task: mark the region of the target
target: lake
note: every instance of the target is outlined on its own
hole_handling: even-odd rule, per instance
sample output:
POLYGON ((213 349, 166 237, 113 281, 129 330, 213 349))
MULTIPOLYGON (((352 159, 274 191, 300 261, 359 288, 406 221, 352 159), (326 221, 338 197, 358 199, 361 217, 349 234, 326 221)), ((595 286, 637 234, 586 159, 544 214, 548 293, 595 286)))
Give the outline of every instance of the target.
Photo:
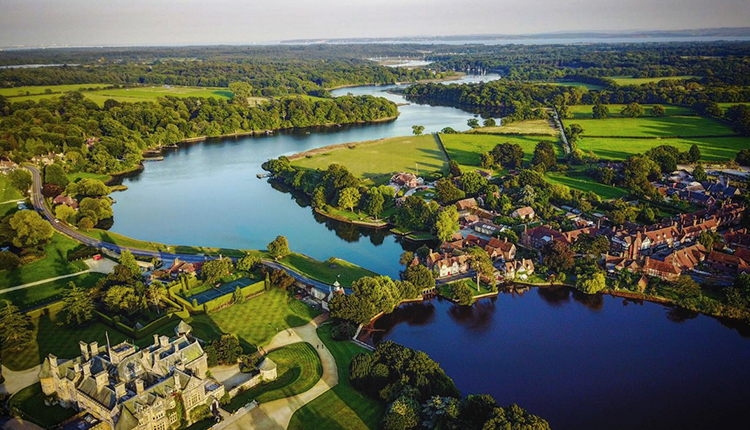
POLYGON ((444 300, 406 305, 376 322, 375 341, 390 340, 424 351, 440 364, 464 394, 489 393, 502 405, 515 403, 548 420, 552 428, 558 430, 597 429, 750 429, 750 340, 712 318, 651 303, 638 303, 608 296, 588 296, 567 288, 555 289, 532 289, 522 294, 501 294, 498 298, 481 300, 472 307, 461 307, 444 300))
MULTIPOLYGON (((216 139, 198 143, 181 145, 179 150, 164 153, 164 162, 146 162, 144 171, 122 180, 129 190, 115 194, 113 231, 130 237, 176 245, 195 245, 247 249, 262 249, 278 235, 286 235, 293 251, 303 253, 321 260, 337 256, 382 274, 397 277, 399 269, 398 258, 403 249, 397 237, 383 231, 378 232, 328 220, 314 215, 304 198, 296 198, 291 194, 275 190, 268 181, 256 179, 256 174, 262 172, 261 164, 270 159, 329 145, 407 135, 412 134, 411 125, 420 124, 425 126, 425 133, 434 132, 448 126, 458 130, 467 130, 466 121, 474 115, 459 109, 408 103, 402 96, 387 92, 403 86, 390 85, 346 88, 332 91, 332 95, 367 94, 382 96, 399 104, 400 117, 387 123, 284 132, 269 136, 216 139)), ((455 82, 474 82, 498 79, 499 75, 467 76, 455 82)))

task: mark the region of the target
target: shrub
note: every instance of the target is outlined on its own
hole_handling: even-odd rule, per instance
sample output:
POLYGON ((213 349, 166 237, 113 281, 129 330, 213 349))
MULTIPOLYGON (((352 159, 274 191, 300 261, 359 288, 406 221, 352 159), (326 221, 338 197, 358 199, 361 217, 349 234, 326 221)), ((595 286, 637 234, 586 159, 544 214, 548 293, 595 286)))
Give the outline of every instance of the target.
POLYGON ((20 262, 20 258, 15 254, 11 252, 6 250, 0 252, 0 270, 11 270, 15 269, 19 266, 20 262))

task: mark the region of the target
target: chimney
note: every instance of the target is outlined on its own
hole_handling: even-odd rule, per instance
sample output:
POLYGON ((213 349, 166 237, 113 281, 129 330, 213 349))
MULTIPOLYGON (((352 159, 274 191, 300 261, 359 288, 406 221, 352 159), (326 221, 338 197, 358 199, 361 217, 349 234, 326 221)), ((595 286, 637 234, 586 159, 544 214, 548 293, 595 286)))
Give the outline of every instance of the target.
POLYGON ((79 344, 82 356, 84 361, 88 361, 90 357, 89 355, 88 344, 82 341, 79 341, 79 344))
POLYGON ((50 365, 50 369, 53 373, 57 373, 58 364, 58 360, 56 356, 50 353, 48 356, 48 358, 50 365))
POLYGON ((179 340, 178 340, 173 343, 175 353, 179 352, 180 348, 179 344, 179 340))
POLYGON ((601 218, 598 218, 597 221, 597 229, 600 229, 601 227, 601 218))
POLYGON ((175 391, 181 390, 181 386, 179 376, 176 372, 173 374, 175 391))
POLYGON ((134 381, 136 393, 137 394, 141 395, 139 394, 143 393, 144 389, 144 383, 142 379, 137 379, 134 381))
POLYGON ((115 395, 118 400, 120 400, 124 398, 127 394, 127 393, 124 382, 120 382, 115 385, 115 395))
POLYGON ((90 349, 90 353, 92 357, 98 355, 99 350, 98 346, 98 342, 94 341, 89 344, 90 349))
POLYGON ((159 340, 159 336, 158 334, 154 334, 153 337, 154 341, 153 346, 154 346, 158 347, 160 344, 159 340))
POLYGON ((82 366, 83 374, 84 378, 89 377, 90 375, 91 364, 87 362, 84 362, 82 366))
POLYGON ((159 343, 161 347, 165 347, 169 346, 169 339, 167 336, 163 335, 159 337, 159 343))
POLYGON ((505 236, 503 242, 506 243, 507 243, 507 236, 505 236))
POLYGON ((97 389, 100 389, 107 385, 108 379, 108 374, 106 370, 102 370, 101 372, 96 375, 95 374, 95 378, 97 389))
POLYGON ((78 361, 74 361, 73 368, 75 376, 79 374, 81 370, 81 366, 79 362, 78 361))

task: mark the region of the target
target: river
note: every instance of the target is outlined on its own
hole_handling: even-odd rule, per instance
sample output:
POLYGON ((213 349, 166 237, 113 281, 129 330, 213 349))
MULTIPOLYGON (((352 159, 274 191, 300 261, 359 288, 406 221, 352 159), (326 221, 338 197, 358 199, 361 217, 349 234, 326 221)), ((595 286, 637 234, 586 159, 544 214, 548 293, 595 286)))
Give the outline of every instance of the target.
MULTIPOLYGON (((398 258, 403 249, 398 238, 384 231, 375 232, 315 216, 304 198, 298 200, 291 194, 277 191, 265 180, 256 179, 256 174, 262 172, 261 164, 269 159, 330 145, 412 134, 411 125, 420 124, 425 126, 425 133, 434 132, 448 126, 464 131, 471 114, 456 108, 422 105, 409 103, 401 96, 387 92, 400 86, 391 85, 344 88, 332 91, 333 96, 370 94, 384 97, 399 104, 400 115, 396 120, 386 123, 276 133, 270 136, 215 139, 199 143, 183 145, 177 150, 165 153, 164 162, 148 162, 142 172, 122 180, 129 190, 115 195, 113 231, 130 237, 176 245, 197 245, 229 248, 262 249, 279 234, 288 237, 291 249, 322 260, 337 256, 382 274, 397 277, 399 269, 398 258)), ((455 82, 474 82, 498 79, 498 75, 466 76, 455 82)))
POLYGON ((439 363, 464 394, 490 393, 503 405, 515 403, 548 420, 552 428, 558 430, 599 429, 615 430, 638 429, 750 429, 750 341, 734 329, 724 326, 716 319, 651 303, 638 303, 608 296, 588 296, 566 288, 556 290, 532 289, 522 294, 501 294, 498 298, 481 300, 472 307, 460 307, 444 300, 403 306, 376 322, 376 342, 389 339, 425 352, 439 363))

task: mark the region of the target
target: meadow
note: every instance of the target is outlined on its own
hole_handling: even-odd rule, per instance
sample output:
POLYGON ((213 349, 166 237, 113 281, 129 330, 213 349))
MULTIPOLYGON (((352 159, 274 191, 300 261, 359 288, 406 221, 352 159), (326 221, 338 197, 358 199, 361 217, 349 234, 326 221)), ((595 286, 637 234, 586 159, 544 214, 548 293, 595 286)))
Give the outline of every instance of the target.
POLYGON ((581 174, 577 175, 572 172, 567 173, 555 172, 549 172, 544 176, 549 183, 562 185, 585 192, 592 191, 598 195, 603 199, 615 199, 623 197, 627 195, 627 191, 621 188, 616 187, 603 184, 590 177, 581 174))
MULTIPOLYGON (((195 97, 223 99, 227 100, 233 98, 233 93, 227 88, 209 87, 164 86, 117 88, 106 88, 112 86, 107 84, 82 84, 78 85, 32 86, 27 87, 5 88, 0 89, 0 94, 10 98, 11 102, 36 101, 57 97, 62 94, 82 90, 84 96, 102 106, 106 100, 111 99, 121 102, 132 102, 153 101, 158 97, 171 96, 180 98, 195 97)), ((252 97, 250 101, 257 104, 268 99, 260 97, 252 97)))
MULTIPOLYGON (((692 108, 681 106, 664 104, 665 116, 685 116, 696 115, 696 112, 692 108)), ((573 119, 592 119, 593 112, 592 114, 593 105, 576 105, 572 106, 569 106, 569 110, 573 115, 573 119)), ((622 118, 619 113, 627 106, 624 104, 607 104, 606 106, 609 110, 610 117, 617 118, 622 118)), ((655 105, 644 104, 646 105, 642 105, 645 111, 644 117, 651 117, 650 110, 655 105)), ((565 121, 570 122, 571 118, 565 121)))
MULTIPOLYGON (((441 138, 444 144, 449 157, 463 167, 476 168, 480 165, 480 155, 484 152, 491 151, 496 145, 504 143, 518 144, 524 149, 524 164, 530 164, 535 147, 540 141, 547 140, 557 140, 555 139, 549 139, 543 136, 490 135, 480 134, 440 134, 441 138)), ((559 144, 555 143, 555 147, 558 157, 561 156, 561 148, 559 144)))
POLYGON ((575 122, 582 126, 584 131, 584 136, 609 137, 666 137, 731 136, 736 134, 727 124, 714 119, 695 116, 667 116, 665 117, 642 117, 634 118, 612 117, 601 119, 578 119, 565 121, 566 127, 575 122))
POLYGON ((600 90, 604 88, 604 87, 600 85, 582 82, 574 81, 559 81, 555 82, 540 82, 539 84, 553 85, 558 86, 570 86, 584 88, 588 90, 600 90))
POLYGON ((540 120, 531 120, 512 122, 501 126, 489 127, 483 127, 466 132, 474 135, 474 133, 481 134, 487 133, 492 134, 507 134, 530 135, 541 135, 558 136, 559 132, 552 120, 540 120))
POLYGON ((48 244, 43 247, 45 253, 45 257, 31 263, 25 264, 13 270, 6 270, 0 271, 0 289, 2 289, 63 275, 79 272, 88 269, 87 265, 81 261, 72 262, 68 262, 67 258, 68 252, 78 247, 80 244, 65 236, 55 232, 48 244))
POLYGON ((410 172, 415 173, 418 164, 420 176, 428 176, 433 172, 439 171, 445 173, 447 169, 448 162, 435 137, 431 135, 407 136, 371 141, 345 144, 321 148, 294 156, 292 164, 298 167, 309 169, 325 169, 331 164, 337 163, 346 166, 349 171, 360 178, 366 179, 375 184, 383 184, 388 182, 392 174, 398 172, 410 172))
POLYGON ((9 88, 0 88, 0 96, 11 97, 25 97, 37 95, 43 95, 49 97, 55 94, 58 94, 77 91, 86 91, 104 88, 111 86, 110 84, 71 84, 67 85, 32 86, 25 86, 9 88))
POLYGON ((703 161, 726 161, 734 158, 741 149, 750 149, 750 137, 745 137, 695 138, 663 139, 639 139, 617 138, 593 138, 585 137, 579 141, 578 148, 584 151, 592 151, 602 159, 613 160, 623 160, 631 155, 643 153, 654 147, 662 145, 671 145, 687 152, 692 144, 696 144, 701 152, 703 161))
POLYGON ((608 78, 614 80, 616 84, 622 86, 631 85, 642 85, 642 84, 658 82, 665 80, 682 80, 694 78, 696 76, 686 75, 681 76, 661 77, 657 77, 635 78, 631 76, 612 76, 608 78))
POLYGON ((23 199, 23 195, 14 187, 11 184, 5 175, 0 174, 0 203, 7 202, 14 202, 18 200, 23 199))

